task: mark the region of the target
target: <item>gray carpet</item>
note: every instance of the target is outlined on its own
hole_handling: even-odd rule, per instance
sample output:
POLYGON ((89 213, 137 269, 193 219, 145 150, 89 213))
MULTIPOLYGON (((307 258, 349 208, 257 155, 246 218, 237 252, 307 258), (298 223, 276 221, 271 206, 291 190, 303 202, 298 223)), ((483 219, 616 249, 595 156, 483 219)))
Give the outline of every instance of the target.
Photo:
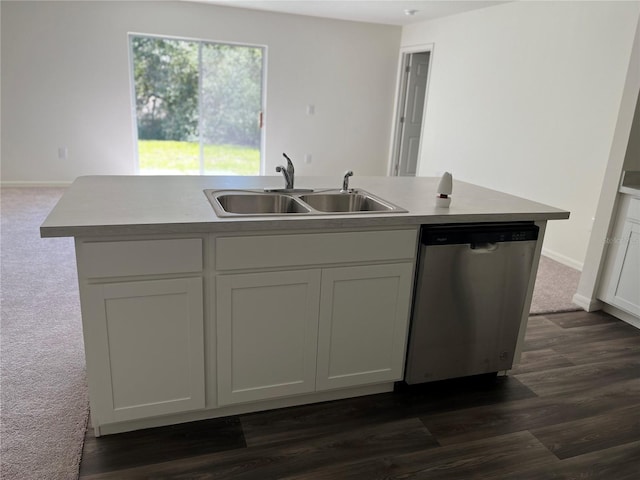
MULTIPOLYGON (((53 188, 2 188, 1 193, 1 241, 0 245, 1 281, 1 367, 1 478, 5 480, 56 479, 76 479, 88 414, 88 405, 81 323, 73 243, 72 239, 39 239, 39 227, 64 190, 53 188)), ((543 256, 540 266, 531 310, 532 314, 579 310, 570 302, 578 284, 579 272, 543 256)))
POLYGON ((1 351, 1 475, 2 480, 57 479, 76 479, 88 414, 88 404, 81 322, 73 245, 72 239, 39 239, 39 226, 62 193, 64 189, 40 188, 2 188, 0 197, 1 219, 0 258, 1 268, 0 305, 1 351))
POLYGON ((581 310, 581 308, 572 303, 572 299, 577 289, 580 276, 580 271, 564 265, 545 256, 541 256, 537 274, 530 312, 531 315, 537 315, 581 310))

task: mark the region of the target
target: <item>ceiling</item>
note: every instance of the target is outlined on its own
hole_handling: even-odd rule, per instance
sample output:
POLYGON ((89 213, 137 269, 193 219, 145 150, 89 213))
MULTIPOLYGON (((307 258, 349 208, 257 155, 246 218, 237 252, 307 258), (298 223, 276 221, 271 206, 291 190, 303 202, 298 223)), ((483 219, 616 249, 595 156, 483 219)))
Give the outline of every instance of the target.
POLYGON ((401 26, 455 14, 471 10, 483 8, 506 2, 502 1, 467 0, 198 0, 208 3, 227 6, 284 13, 304 15, 345 20, 384 24, 401 26), (415 11, 414 15, 408 15, 404 11, 415 11))

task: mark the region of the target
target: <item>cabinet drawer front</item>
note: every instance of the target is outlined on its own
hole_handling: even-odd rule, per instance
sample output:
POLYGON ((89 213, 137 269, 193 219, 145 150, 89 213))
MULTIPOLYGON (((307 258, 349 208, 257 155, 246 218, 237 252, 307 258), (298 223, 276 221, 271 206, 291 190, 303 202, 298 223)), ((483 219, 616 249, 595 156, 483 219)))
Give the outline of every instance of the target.
POLYGON ((224 237, 217 238, 215 248, 216 270, 226 270, 255 268, 285 267, 337 263, 409 259, 414 257, 416 249, 417 230, 403 230, 355 232, 314 234, 301 234, 258 236, 224 237))
POLYGON ((110 277, 142 275, 185 273, 203 271, 203 249, 201 237, 193 239, 173 239, 106 242, 91 242, 81 243, 77 245, 79 269, 82 275, 88 278, 97 277, 110 277))

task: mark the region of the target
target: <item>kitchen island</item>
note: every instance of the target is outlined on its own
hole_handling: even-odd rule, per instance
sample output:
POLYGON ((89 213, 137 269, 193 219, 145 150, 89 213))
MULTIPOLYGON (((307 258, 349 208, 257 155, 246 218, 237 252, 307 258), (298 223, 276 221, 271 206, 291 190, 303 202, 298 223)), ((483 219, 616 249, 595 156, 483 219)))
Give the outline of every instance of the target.
MULTIPOLYGON (((210 190, 282 188, 281 177, 187 177, 99 176, 77 178, 41 226, 41 237, 75 236, 92 423, 97 435, 280 407, 390 391, 403 376, 419 228, 424 224, 534 222, 540 229, 518 340, 521 346, 547 220, 569 218, 566 211, 462 182, 454 182, 452 205, 447 209, 435 207, 438 178, 380 177, 353 177, 351 187, 365 190, 405 210, 393 213, 373 212, 308 215, 286 214, 218 216, 203 191, 210 190)), ((296 180, 296 188, 320 189, 340 188, 340 177, 301 177, 296 180)))

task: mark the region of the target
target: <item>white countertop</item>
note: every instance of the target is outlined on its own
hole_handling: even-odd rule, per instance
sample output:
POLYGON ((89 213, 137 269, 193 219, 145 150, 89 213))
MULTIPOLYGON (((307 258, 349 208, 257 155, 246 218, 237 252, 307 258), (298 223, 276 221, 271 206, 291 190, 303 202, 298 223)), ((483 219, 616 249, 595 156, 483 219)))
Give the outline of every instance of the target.
MULTIPOLYGON (((405 209, 409 213, 382 213, 323 215, 291 215, 231 217, 218 217, 204 194, 205 189, 242 189, 281 188, 283 184, 282 176, 86 176, 75 180, 41 226, 41 237, 90 236, 265 230, 417 225, 421 224, 550 220, 569 218, 569 212, 535 202, 467 183, 454 180, 451 207, 446 209, 435 207, 436 189, 440 178, 426 177, 352 177, 350 184, 352 188, 365 190, 405 209)), ((295 188, 340 188, 342 179, 337 177, 296 177, 295 188)))

